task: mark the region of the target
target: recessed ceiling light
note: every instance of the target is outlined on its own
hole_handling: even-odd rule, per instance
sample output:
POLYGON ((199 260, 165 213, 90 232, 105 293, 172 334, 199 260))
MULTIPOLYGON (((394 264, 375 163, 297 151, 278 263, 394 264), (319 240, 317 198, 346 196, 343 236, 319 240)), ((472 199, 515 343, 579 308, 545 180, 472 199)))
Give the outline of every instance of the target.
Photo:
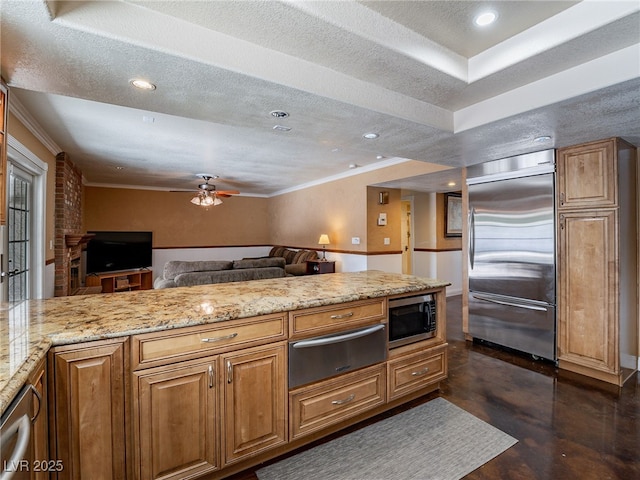
POLYGON ((447 185, 448 187, 452 187, 456 186, 456 182, 452 181, 448 182, 447 185))
POLYGON ((379 134, 370 132, 372 133, 366 133, 362 136, 366 139, 375 139, 379 137, 379 134))
POLYGON ((270 115, 277 118, 285 118, 289 116, 289 113, 279 110, 275 110, 270 112, 270 115))
POLYGON ((276 125, 272 128, 275 130, 280 131, 287 132, 291 130, 291 127, 288 127, 280 125, 276 125))
POLYGON ((547 135, 542 135, 544 136, 539 136, 535 138, 534 137, 534 142, 544 142, 549 141, 553 138, 552 137, 547 135))
POLYGON ((378 160, 379 160, 386 158, 382 155, 377 155, 376 158, 378 160))
POLYGON ((116 170, 124 170, 124 167, 122 166, 116 166, 116 168, 115 166, 116 170))
POLYGON ((349 169, 353 169, 358 168, 358 165, 354 163, 348 165, 349 169))
POLYGON ((155 85, 145 80, 139 79, 133 79, 129 81, 131 85, 139 89, 152 91, 156 89, 155 85))
POLYGON ((485 12, 480 14, 474 19, 474 23, 479 26, 486 26, 491 24, 494 23, 497 18, 497 14, 494 12, 485 12))

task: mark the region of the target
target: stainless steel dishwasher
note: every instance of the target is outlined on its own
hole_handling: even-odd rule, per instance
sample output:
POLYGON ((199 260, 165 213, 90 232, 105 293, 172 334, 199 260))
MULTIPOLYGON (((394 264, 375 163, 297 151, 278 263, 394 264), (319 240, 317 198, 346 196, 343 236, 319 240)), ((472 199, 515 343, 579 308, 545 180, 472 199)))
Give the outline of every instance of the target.
POLYGON ((32 418, 34 394, 39 395, 31 385, 25 385, 1 417, 0 422, 0 453, 1 467, 0 480, 15 480, 30 479, 33 465, 32 426, 39 412, 32 418))
POLYGON ((387 356, 387 340, 386 325, 380 324, 369 327, 297 341, 289 343, 289 389, 305 384, 338 375, 353 370, 385 361, 387 356))

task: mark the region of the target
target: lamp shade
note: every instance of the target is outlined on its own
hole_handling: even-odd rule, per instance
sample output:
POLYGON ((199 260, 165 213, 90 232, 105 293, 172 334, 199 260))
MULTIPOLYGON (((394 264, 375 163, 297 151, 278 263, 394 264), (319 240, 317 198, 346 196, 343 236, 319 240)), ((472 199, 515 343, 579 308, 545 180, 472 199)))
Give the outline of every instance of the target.
POLYGON ((319 237, 318 244, 321 245, 328 245, 331 243, 327 234, 321 234, 320 239, 319 237))

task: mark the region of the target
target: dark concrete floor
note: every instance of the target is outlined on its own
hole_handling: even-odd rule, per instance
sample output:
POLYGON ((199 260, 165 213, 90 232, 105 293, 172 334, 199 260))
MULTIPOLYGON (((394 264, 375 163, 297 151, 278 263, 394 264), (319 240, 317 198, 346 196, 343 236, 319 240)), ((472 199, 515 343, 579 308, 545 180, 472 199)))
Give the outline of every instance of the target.
MULTIPOLYGON (((551 362, 537 361, 528 356, 464 340, 461 323, 461 295, 447 298, 447 336, 449 344, 449 378, 441 384, 440 394, 430 395, 368 421, 367 424, 433 398, 439 395, 517 439, 517 444, 466 477, 471 480, 486 479, 594 480, 615 479, 640 479, 640 381, 637 372, 621 388, 560 371, 551 362)), ((234 480, 257 480, 254 471, 249 470, 233 477, 234 480)))

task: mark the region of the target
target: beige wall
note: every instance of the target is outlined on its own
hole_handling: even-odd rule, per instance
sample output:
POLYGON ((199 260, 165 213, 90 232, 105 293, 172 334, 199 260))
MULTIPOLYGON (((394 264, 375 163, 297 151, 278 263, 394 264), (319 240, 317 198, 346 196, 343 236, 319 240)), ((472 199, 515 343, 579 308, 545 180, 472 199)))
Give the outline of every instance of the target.
POLYGON ((46 192, 45 227, 46 231, 45 248, 45 262, 53 261, 54 257, 54 250, 49 248, 54 239, 55 201, 55 166, 56 160, 54 155, 11 113, 9 114, 7 126, 9 134, 24 146, 39 159, 48 165, 46 192))
POLYGON ((112 230, 153 231, 154 248, 265 245, 270 245, 268 218, 268 199, 262 198, 237 196, 223 200, 223 205, 215 207, 199 207, 190 203, 191 194, 187 192, 173 192, 93 187, 85 187, 84 225, 86 230, 112 230))
MULTIPOLYGON (((373 239, 370 246, 368 214, 371 202, 377 203, 377 194, 370 200, 367 186, 398 179, 440 171, 449 168, 443 166, 417 161, 408 161, 403 163, 348 177, 324 184, 276 196, 269 200, 269 219, 272 244, 280 244, 304 248, 318 249, 317 242, 321 233, 327 233, 332 241, 327 250, 342 252, 368 252, 370 247, 372 251, 399 250, 399 224, 395 235, 398 235, 395 245, 383 246, 379 249, 377 240, 373 239), (351 241, 352 237, 360 237, 360 245, 353 245, 351 241)), ((375 235, 383 231, 375 229, 375 235)), ((373 211, 378 205, 371 205, 373 211)))
POLYGON ((401 204, 401 191, 398 189, 394 189, 375 187, 367 187, 367 251, 370 253, 397 253, 401 251, 401 221, 402 217, 401 204), (388 204, 379 204, 379 192, 388 192, 388 204), (387 224, 383 226, 378 225, 379 215, 382 213, 386 214, 387 220, 387 224), (389 239, 389 244, 385 246, 384 241, 385 237, 389 239))

